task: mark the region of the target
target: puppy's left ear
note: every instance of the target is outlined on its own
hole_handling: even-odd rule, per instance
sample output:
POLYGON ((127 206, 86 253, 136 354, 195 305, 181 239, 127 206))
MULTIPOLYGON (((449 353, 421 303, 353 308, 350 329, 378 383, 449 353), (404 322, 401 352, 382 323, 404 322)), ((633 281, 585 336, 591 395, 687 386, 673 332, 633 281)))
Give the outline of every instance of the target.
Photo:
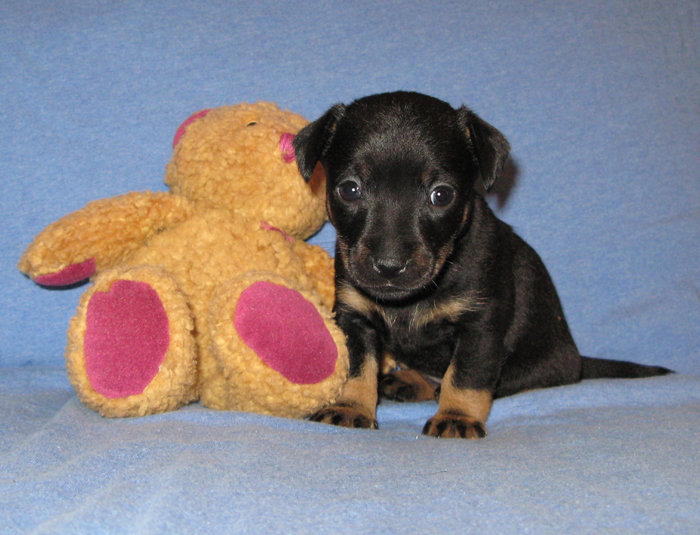
POLYGON ((462 106, 457 112, 462 126, 465 130, 466 134, 475 150, 481 176, 484 186, 487 191, 491 188, 500 174, 508 158, 510 146, 504 135, 494 127, 487 123, 466 107, 462 106))
POLYGON ((344 115, 345 110, 345 106, 341 104, 337 104, 330 109, 320 118, 304 127, 294 138, 292 143, 294 148, 297 166, 303 178, 308 182, 312 175, 316 165, 323 156, 330 145, 333 138, 338 120, 344 115))

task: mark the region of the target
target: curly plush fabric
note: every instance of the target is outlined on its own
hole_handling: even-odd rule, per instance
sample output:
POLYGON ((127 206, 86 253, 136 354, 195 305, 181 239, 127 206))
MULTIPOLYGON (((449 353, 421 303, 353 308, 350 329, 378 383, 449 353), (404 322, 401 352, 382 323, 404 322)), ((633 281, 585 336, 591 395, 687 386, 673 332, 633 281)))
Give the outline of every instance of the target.
MULTIPOLYGON (((700 522, 700 291, 700 7, 697 0, 385 0, 381 1, 199 0, 3 0, 0 4, 0 109, 2 114, 0 170, 0 275, 0 533, 73 534, 423 534, 651 535, 699 533, 700 522), (437 404, 382 403, 378 409, 379 431, 359 431, 245 412, 211 410, 197 402, 165 414, 125 419, 104 418, 84 406, 67 380, 65 365, 66 327, 87 287, 57 291, 39 288, 16 271, 17 258, 41 228, 91 201, 140 188, 163 192, 163 169, 172 154, 171 138, 182 121, 196 111, 235 102, 269 100, 313 120, 333 105, 375 92, 412 89, 469 107, 506 134, 513 148, 512 161, 488 198, 495 210, 539 252, 553 277, 578 346, 587 355, 664 365, 680 373, 641 381, 593 381, 496 400, 490 417, 488 438, 475 442, 426 439, 420 431, 437 404)), ((165 303, 167 309, 181 311, 170 331, 188 332, 183 300, 165 303)), ((336 241, 331 225, 311 239, 332 253, 336 241)), ((99 219, 117 234, 120 220, 99 219)))
POLYGON ((35 237, 18 262, 19 269, 39 283, 58 285, 90 277, 95 286, 88 290, 68 328, 67 370, 81 400, 104 416, 125 417, 176 409, 198 398, 204 405, 223 410, 247 410, 303 418, 333 402, 339 396, 347 374, 347 350, 343 335, 331 319, 333 262, 326 251, 302 241, 320 229, 326 218, 323 194, 317 178, 305 182, 294 163, 293 135, 309 121, 268 101, 207 109, 189 116, 177 129, 172 157, 165 168, 169 193, 134 192, 95 201, 53 222, 35 237), (254 285, 253 294, 275 280, 276 295, 244 299, 244 307, 237 302, 245 288, 243 281, 254 285), (244 343, 233 325, 236 307, 240 308, 239 324, 244 330, 244 343))

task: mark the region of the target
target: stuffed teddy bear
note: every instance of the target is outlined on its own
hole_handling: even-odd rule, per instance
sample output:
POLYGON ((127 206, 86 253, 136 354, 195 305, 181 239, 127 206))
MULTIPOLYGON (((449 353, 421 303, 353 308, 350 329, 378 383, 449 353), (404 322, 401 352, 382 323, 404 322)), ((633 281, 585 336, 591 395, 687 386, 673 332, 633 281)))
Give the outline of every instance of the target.
POLYGON ((321 168, 307 184, 298 172, 291 140, 308 121, 271 103, 241 104, 202 111, 188 119, 177 131, 165 181, 171 192, 136 192, 93 202, 51 224, 38 235, 19 261, 19 269, 41 285, 51 287, 73 285, 92 276, 94 284, 84 293, 68 329, 66 357, 68 375, 82 402, 110 418, 171 411, 197 399, 213 409, 248 411, 290 417, 305 417, 337 399, 347 377, 348 359, 344 336, 333 321, 331 311, 334 297, 332 260, 322 248, 303 242, 325 223, 325 179, 321 168))

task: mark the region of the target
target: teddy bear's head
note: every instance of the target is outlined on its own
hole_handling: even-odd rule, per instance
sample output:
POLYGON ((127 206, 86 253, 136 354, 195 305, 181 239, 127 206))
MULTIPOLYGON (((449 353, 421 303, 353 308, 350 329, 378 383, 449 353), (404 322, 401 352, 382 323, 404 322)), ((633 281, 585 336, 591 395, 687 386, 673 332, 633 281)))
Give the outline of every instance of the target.
POLYGON ((295 134, 309 122, 299 115, 281 110, 273 103, 260 102, 253 104, 245 103, 202 111, 189 118, 178 130, 174 140, 174 153, 166 169, 166 183, 173 193, 184 196, 204 208, 216 207, 229 209, 249 219, 266 223, 300 239, 305 239, 318 230, 325 221, 325 178, 320 168, 308 183, 304 181, 297 168, 291 141, 295 134))

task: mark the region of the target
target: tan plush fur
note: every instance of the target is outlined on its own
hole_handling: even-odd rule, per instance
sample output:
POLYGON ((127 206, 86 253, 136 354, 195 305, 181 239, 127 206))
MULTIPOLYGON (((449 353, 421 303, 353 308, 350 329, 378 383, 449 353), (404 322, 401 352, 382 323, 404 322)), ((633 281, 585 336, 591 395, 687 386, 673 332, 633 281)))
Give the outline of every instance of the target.
POLYGON ((215 409, 252 411, 301 418, 338 399, 346 379, 348 362, 344 336, 332 320, 333 290, 333 264, 326 251, 301 241, 316 232, 325 220, 323 172, 317 172, 309 184, 302 179, 294 162, 285 163, 280 151, 280 134, 298 132, 308 121, 269 102, 217 108, 187 126, 165 171, 170 193, 134 193, 96 201, 50 225, 38 235, 20 260, 19 269, 34 279, 94 258, 95 268, 94 284, 84 295, 68 330, 67 365, 70 380, 84 403, 106 416, 132 416, 172 410, 196 399, 215 409), (157 375, 141 394, 116 399, 104 397, 92 388, 84 364, 83 343, 87 305, 95 292, 106 292, 116 280, 131 280, 148 283, 157 293, 169 320, 170 344, 157 375), (239 338, 232 319, 240 293, 256 281, 266 281, 294 289, 315 306, 338 349, 335 373, 318 384, 297 385, 270 368, 239 338))

